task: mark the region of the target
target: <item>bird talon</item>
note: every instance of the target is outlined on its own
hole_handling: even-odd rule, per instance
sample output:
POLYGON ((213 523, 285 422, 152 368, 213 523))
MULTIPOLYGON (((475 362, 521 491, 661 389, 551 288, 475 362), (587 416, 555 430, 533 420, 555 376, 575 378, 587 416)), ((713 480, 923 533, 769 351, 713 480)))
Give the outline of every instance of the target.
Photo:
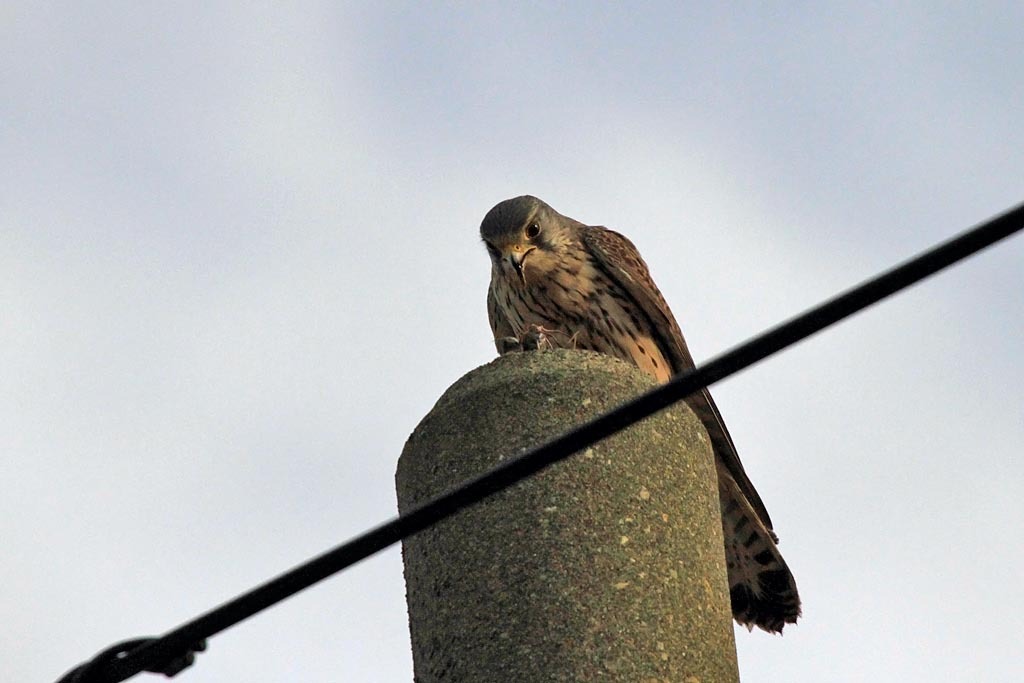
POLYGON ((549 335, 555 331, 545 329, 544 327, 534 324, 523 335, 521 344, 524 351, 549 349, 554 347, 549 335))
POLYGON ((522 342, 518 338, 510 336, 511 337, 503 337, 495 340, 499 351, 499 355, 503 355, 512 352, 520 352, 524 350, 522 342))
POLYGON ((533 351, 554 348, 550 335, 555 332, 538 325, 532 325, 519 337, 510 336, 495 339, 499 352, 499 356, 511 352, 533 351))

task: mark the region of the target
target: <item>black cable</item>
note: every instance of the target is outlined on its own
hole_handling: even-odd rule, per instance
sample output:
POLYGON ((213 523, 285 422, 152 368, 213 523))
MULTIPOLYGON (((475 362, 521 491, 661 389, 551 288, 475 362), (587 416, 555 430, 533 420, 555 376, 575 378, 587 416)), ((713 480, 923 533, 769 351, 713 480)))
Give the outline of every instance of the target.
MULTIPOLYGON (((126 656, 144 645, 157 640, 153 637, 144 637, 120 642, 102 651, 91 660, 66 673, 57 683, 87 683, 98 679, 98 672, 109 662, 116 661, 126 656)), ((195 653, 206 650, 206 643, 203 641, 194 645, 177 657, 164 663, 157 669, 144 669, 149 672, 162 674, 168 677, 172 677, 195 662, 195 653)))
POLYGON ((154 640, 147 640, 133 650, 84 665, 97 668, 93 677, 76 679, 76 683, 111 683, 123 681, 141 671, 159 671, 183 657, 202 641, 335 573, 353 565, 391 545, 485 499, 717 381, 747 367, 1007 237, 1024 227, 1023 203, 743 343, 700 366, 548 442, 408 511, 184 624, 154 640))

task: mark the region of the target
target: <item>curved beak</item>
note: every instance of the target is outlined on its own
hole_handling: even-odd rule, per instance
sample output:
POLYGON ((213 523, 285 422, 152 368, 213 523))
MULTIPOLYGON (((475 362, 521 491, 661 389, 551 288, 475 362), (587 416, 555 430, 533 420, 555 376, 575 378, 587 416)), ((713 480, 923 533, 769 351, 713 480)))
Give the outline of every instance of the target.
POLYGON ((519 277, 525 281, 525 277, 522 268, 525 257, 525 252, 511 252, 506 257, 506 259, 510 265, 514 268, 519 277))
POLYGON ((506 261, 512 266, 522 282, 525 284, 526 280, 523 265, 526 257, 533 249, 532 247, 524 250, 516 249, 509 252, 505 255, 506 261))

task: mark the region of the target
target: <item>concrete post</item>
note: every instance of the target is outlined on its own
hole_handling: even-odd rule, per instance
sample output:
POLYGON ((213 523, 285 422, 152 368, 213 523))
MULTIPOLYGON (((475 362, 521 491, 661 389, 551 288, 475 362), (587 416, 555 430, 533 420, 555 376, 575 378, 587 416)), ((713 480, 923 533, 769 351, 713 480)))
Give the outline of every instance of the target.
MULTIPOLYGON (((405 542, 403 548, 416 683, 517 681, 737 682, 738 677, 714 465, 706 433, 688 407, 672 408, 405 542)), ((580 422, 624 402, 653 384, 641 371, 610 357, 582 351, 546 351, 508 354, 466 375, 449 389, 411 435, 400 458, 396 477, 400 510, 404 510, 580 422)))

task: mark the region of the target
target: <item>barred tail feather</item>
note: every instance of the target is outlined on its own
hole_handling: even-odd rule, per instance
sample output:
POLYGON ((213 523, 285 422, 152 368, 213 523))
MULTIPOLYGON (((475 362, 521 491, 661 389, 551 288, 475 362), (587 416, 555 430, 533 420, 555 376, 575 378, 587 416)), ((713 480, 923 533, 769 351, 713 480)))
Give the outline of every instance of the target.
POLYGON ((732 609, 735 620, 751 630, 756 626, 768 632, 781 633, 786 623, 795 623, 800 614, 800 600, 794 579, 776 544, 777 538, 762 522, 732 477, 723 467, 719 467, 719 490, 732 609))

